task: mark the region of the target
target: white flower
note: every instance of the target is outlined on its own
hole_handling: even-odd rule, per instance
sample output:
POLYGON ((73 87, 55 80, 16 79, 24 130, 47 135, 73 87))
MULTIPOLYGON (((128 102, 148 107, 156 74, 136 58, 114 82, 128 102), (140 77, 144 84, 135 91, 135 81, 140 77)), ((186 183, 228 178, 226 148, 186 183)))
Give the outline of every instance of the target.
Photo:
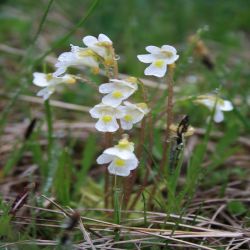
POLYGON ((109 48, 112 46, 112 42, 107 36, 103 34, 99 34, 98 39, 96 37, 92 36, 87 36, 83 38, 83 42, 87 47, 91 49, 95 52, 100 56, 105 59, 110 56, 110 52, 109 48))
POLYGON ((197 101, 196 99, 195 102, 203 104, 211 110, 213 110, 213 109, 216 103, 214 118, 214 121, 218 123, 222 122, 224 120, 224 116, 223 111, 229 111, 233 110, 233 106, 231 102, 227 100, 224 100, 215 96, 211 95, 203 95, 197 97, 197 101))
POLYGON ((40 87, 45 87, 37 93, 37 96, 39 96, 43 97, 44 100, 47 100, 50 96, 52 94, 55 92, 59 85, 64 84, 62 83, 72 84, 76 82, 76 78, 74 76, 67 74, 62 77, 54 77, 51 73, 47 74, 43 73, 35 72, 33 74, 33 84, 40 87))
POLYGON ((82 48, 78 46, 71 45, 71 52, 65 52, 61 54, 58 58, 58 60, 55 66, 57 69, 54 73, 53 75, 56 76, 62 75, 66 71, 68 67, 75 66, 86 66, 91 68, 98 72, 99 68, 99 65, 97 56, 94 51, 88 48, 82 48))
POLYGON ((137 57, 141 62, 146 63, 150 63, 150 66, 145 69, 144 74, 147 75, 153 75, 157 77, 162 77, 166 74, 167 70, 167 65, 169 64, 173 64, 179 57, 175 48, 171 46, 167 45, 163 45, 161 48, 154 46, 147 46, 146 49, 150 54, 138 55, 137 57))
POLYGON ((138 165, 138 160, 133 152, 134 150, 134 144, 130 142, 129 142, 127 138, 124 138, 119 141, 118 145, 115 146, 107 149, 97 158, 97 163, 100 164, 105 164, 110 163, 108 167, 108 171, 112 174, 122 176, 128 176, 130 173, 130 171, 135 169, 138 165))
POLYGON ((136 80, 137 79, 132 77, 125 80, 111 79, 109 83, 105 83, 100 85, 99 90, 100 93, 107 94, 102 98, 102 102, 107 105, 114 107, 116 107, 120 105, 122 101, 126 99, 134 93, 138 88, 136 80))
POLYGON ((97 118, 99 119, 95 125, 95 127, 98 131, 105 132, 114 132, 118 130, 119 128, 119 124, 118 126, 117 119, 118 119, 122 116, 121 112, 117 109, 113 107, 101 103, 97 105, 96 105, 89 111, 91 115, 93 118, 97 118))
POLYGON ((133 124, 135 124, 142 120, 145 114, 146 115, 149 111, 149 110, 146 104, 147 103, 141 103, 133 104, 127 101, 123 103, 126 106, 121 106, 117 108, 122 112, 122 117, 120 118, 121 124, 122 129, 126 130, 130 130, 133 126, 133 124))

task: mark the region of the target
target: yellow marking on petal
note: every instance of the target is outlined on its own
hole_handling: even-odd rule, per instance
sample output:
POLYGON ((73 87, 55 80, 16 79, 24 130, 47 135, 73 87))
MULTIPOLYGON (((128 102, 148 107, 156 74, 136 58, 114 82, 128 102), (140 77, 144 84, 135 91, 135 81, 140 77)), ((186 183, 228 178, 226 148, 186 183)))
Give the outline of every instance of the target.
POLYGON ((104 115, 102 118, 102 121, 106 123, 108 123, 112 121, 112 116, 108 115, 104 115))
POLYGON ((169 51, 163 51, 163 53, 167 58, 171 58, 173 55, 173 53, 169 51))
POLYGON ((128 77, 126 80, 127 82, 134 83, 136 84, 137 82, 137 78, 135 77, 128 77))
POLYGON ((164 60, 157 60, 154 62, 154 66, 159 67, 157 68, 162 68, 164 65, 164 60))
POLYGON ((115 91, 112 93, 112 97, 116 98, 117 99, 121 98, 123 95, 120 91, 115 91))
POLYGON ((133 117, 130 115, 128 114, 124 116, 124 120, 127 122, 128 122, 132 121, 133 117))
POLYGON ((83 57, 95 57, 96 55, 96 54, 93 50, 89 49, 85 49, 83 50, 79 50, 78 52, 78 56, 83 57))
POLYGON ((125 164, 125 160, 119 159, 121 158, 116 158, 114 161, 115 165, 119 167, 123 167, 125 164))
POLYGON ((146 114, 150 111, 146 103, 137 103, 136 106, 143 111, 144 114, 146 114))
POLYGON ((99 42, 95 44, 98 46, 106 47, 110 47, 113 45, 111 43, 107 41, 102 41, 104 42, 99 42))
POLYGON ((148 107, 146 103, 138 103, 135 105, 142 109, 145 110, 143 109, 148 109, 148 107))
POLYGON ((117 148, 124 149, 130 148, 128 147, 132 144, 126 139, 128 138, 124 138, 120 140, 117 146, 119 147, 117 148))
POLYGON ((50 73, 46 75, 46 80, 49 81, 52 79, 53 79, 53 77, 52 73, 50 73))

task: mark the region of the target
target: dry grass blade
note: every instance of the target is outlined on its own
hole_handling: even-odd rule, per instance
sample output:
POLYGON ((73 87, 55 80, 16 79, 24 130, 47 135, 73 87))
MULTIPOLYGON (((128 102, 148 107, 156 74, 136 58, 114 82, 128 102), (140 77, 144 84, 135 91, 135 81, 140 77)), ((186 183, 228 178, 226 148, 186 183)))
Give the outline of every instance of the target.
POLYGON ((151 233, 152 232, 141 231, 142 233, 158 237, 169 240, 174 241, 181 243, 183 243, 187 246, 191 246, 199 248, 199 249, 214 250, 213 248, 208 247, 200 245, 190 242, 182 240, 167 236, 159 234, 151 233))
MULTIPOLYGON (((74 104, 62 102, 63 101, 50 100, 50 104, 51 106, 65 109, 77 111, 83 112, 87 112, 91 109, 90 108, 85 106, 74 104)), ((39 98, 40 97, 35 97, 23 95, 20 95, 20 100, 21 100, 33 103, 42 104, 44 103, 43 99, 39 98)))
POLYGON ((92 250, 95 250, 96 249, 88 233, 85 228, 81 219, 80 218, 80 223, 79 221, 80 228, 83 234, 84 238, 88 243, 90 246, 92 250))
POLYGON ((240 249, 241 246, 246 243, 250 241, 250 238, 246 238, 248 239, 244 240, 237 244, 233 247, 228 250, 235 250, 240 249))

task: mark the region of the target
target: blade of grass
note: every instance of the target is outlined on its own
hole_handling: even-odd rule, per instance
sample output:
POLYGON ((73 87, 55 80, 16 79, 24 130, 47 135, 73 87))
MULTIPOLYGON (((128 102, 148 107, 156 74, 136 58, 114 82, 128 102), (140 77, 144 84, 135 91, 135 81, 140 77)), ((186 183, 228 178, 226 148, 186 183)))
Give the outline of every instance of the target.
POLYGON ((36 65, 41 63, 42 60, 50 53, 56 48, 67 41, 72 35, 75 31, 85 23, 88 18, 93 12, 97 6, 99 4, 100 0, 94 0, 96 1, 92 1, 92 3, 88 9, 86 13, 78 23, 64 36, 60 38, 56 41, 53 44, 50 49, 44 52, 35 62, 36 65))
POLYGON ((72 163, 70 159, 70 156, 67 149, 63 149, 59 158, 58 165, 54 178, 54 184, 53 186, 55 189, 57 200, 63 205, 68 205, 70 201, 70 191, 71 181, 72 167, 72 163))
POLYGON ((25 150, 25 143, 22 143, 21 146, 19 140, 15 145, 10 155, 8 160, 5 165, 3 169, 3 175, 5 176, 9 174, 10 172, 20 159, 23 154, 25 150))
POLYGON ((51 150, 51 159, 52 160, 48 161, 48 171, 45 182, 44 181, 43 192, 45 195, 48 194, 49 191, 53 184, 54 178, 57 170, 58 164, 60 157, 61 148, 55 142, 51 150))
MULTIPOLYGON (((22 82, 20 85, 19 89, 17 90, 15 94, 9 102, 9 103, 4 110, 1 115, 0 120, 0 136, 1 136, 7 121, 8 114, 9 114, 12 108, 15 104, 19 96, 22 92, 27 86, 27 82, 22 82)), ((39 24, 38 30, 37 31, 29 47, 23 57, 21 64, 25 61, 26 58, 30 57, 31 53, 29 51, 34 45, 34 44, 38 37, 46 20, 47 17, 51 6, 53 2, 53 0, 50 0, 50 1, 47 7, 39 24)), ((28 68, 29 67, 23 67, 23 69, 20 73, 20 80, 22 75, 28 68)))
POLYGON ((76 191, 80 191, 79 190, 85 181, 88 172, 93 163, 96 152, 96 136, 93 134, 91 134, 85 143, 81 164, 81 167, 80 172, 77 173, 77 179, 75 189, 76 187, 76 191))
POLYGON ((43 152, 41 146, 38 142, 39 141, 38 134, 40 134, 40 132, 35 132, 31 137, 31 139, 28 145, 29 150, 31 151, 34 163, 38 165, 39 167, 40 172, 42 177, 45 178, 47 174, 48 170, 47 165, 43 157, 43 152))
POLYGON ((34 37, 31 42, 31 46, 33 46, 42 30, 44 24, 48 15, 50 9, 54 1, 55 0, 50 0, 46 8, 41 20, 38 28, 36 33, 35 33, 34 37))
POLYGON ((47 128, 47 133, 48 149, 48 162, 51 158, 51 153, 53 145, 53 124, 51 108, 49 101, 50 100, 46 100, 44 103, 45 109, 46 118, 47 128))

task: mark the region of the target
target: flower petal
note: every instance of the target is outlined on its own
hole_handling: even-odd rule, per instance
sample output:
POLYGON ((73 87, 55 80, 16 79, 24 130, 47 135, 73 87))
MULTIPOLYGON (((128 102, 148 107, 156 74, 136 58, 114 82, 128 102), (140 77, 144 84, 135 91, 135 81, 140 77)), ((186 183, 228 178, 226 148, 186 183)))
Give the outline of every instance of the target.
POLYGON ((58 58, 58 61, 61 62, 70 62, 75 60, 75 56, 74 53, 70 52, 65 52, 61 54, 60 54, 58 58))
POLYGON ((151 46, 148 46, 145 48, 147 52, 148 51, 149 53, 156 54, 160 53, 161 49, 159 47, 150 45, 151 46))
POLYGON ((204 105, 210 109, 211 111, 215 105, 215 100, 211 99, 201 99, 199 100, 198 101, 198 102, 204 105))
POLYGON ((154 66, 153 62, 150 66, 145 69, 144 74, 147 75, 152 75, 158 77, 162 77, 166 74, 167 68, 167 66, 165 62, 164 65, 162 67, 158 67, 154 66))
POLYGON ((135 157, 134 153, 129 150, 119 150, 119 149, 115 147, 112 147, 107 149, 103 152, 106 154, 107 154, 111 155, 116 156, 124 160, 127 160, 132 158, 135 157))
POLYGON ((95 45, 97 42, 98 44, 98 41, 96 37, 92 36, 86 36, 83 38, 83 42, 87 47, 95 45))
POLYGON ((131 112, 131 114, 133 118, 133 123, 135 124, 141 121, 144 117, 144 113, 143 113, 138 110, 135 110, 131 112))
POLYGON ((124 168, 126 166, 129 170, 133 170, 136 169, 139 163, 138 159, 135 157, 134 158, 127 160, 125 165, 124 168))
POLYGON ((168 45, 163 45, 161 48, 161 50, 173 53, 175 55, 177 53, 176 49, 172 46, 168 45))
POLYGON ((155 59, 155 57, 151 54, 145 54, 141 55, 137 55, 138 60, 144 63, 152 63, 155 59))
POLYGON ((90 108, 89 112, 92 118, 100 118, 101 116, 100 111, 99 113, 99 108, 96 106, 98 105, 94 106, 91 110, 90 108))
POLYGON ((35 84, 37 86, 41 87, 45 87, 49 85, 49 84, 46 78, 46 74, 37 72, 34 72, 33 75, 34 79, 33 80, 33 84, 35 84))
POLYGON ((217 123, 219 123, 223 121, 224 120, 224 116, 222 111, 218 108, 216 108, 214 116, 214 121, 217 123))
POLYGON ((119 128, 119 126, 116 120, 114 119, 108 123, 103 122, 100 118, 97 123, 96 122, 95 127, 98 131, 103 132, 114 132, 118 130, 119 128))
POLYGON ((108 170, 110 174, 121 176, 125 176, 123 177, 129 176, 130 172, 131 171, 127 168, 121 167, 116 167, 113 162, 108 166, 108 170))
POLYGON ((61 75, 66 72, 67 68, 68 67, 58 67, 57 69, 53 74, 54 77, 57 77, 61 75))
POLYGON ((128 168, 124 167, 117 167, 114 163, 114 162, 113 160, 109 166, 108 165, 108 170, 110 174, 112 174, 120 176, 125 176, 123 177, 129 176, 130 172, 130 170, 128 168))
POLYGON ((101 154, 97 159, 98 160, 96 160, 98 164, 106 164, 112 161, 114 158, 113 156, 105 154, 101 154))
POLYGON ((105 84, 101 84, 99 87, 99 92, 103 94, 106 94, 112 92, 114 89, 114 84, 112 83, 103 83, 105 84))
POLYGON ((165 60, 167 64, 173 64, 179 57, 179 55, 175 55, 169 58, 163 59, 165 60))
POLYGON ((104 34, 100 33, 102 34, 99 34, 98 38, 99 42, 110 42, 108 43, 112 44, 112 42, 109 37, 104 34))
POLYGON ((37 94, 37 96, 41 97, 45 100, 46 100, 51 96, 49 95, 53 94, 54 90, 50 88, 43 88, 45 89, 41 89, 37 94))
POLYGON ((98 68, 99 66, 99 65, 96 59, 92 56, 85 56, 81 57, 77 57, 73 60, 70 62, 68 62, 68 66, 79 66, 77 65, 81 66, 82 65, 94 68, 98 68))
POLYGON ((128 122, 123 119, 120 120, 122 129, 127 130, 128 130, 132 129, 133 125, 133 122, 128 122))
POLYGON ((117 107, 121 104, 122 100, 126 99, 127 98, 122 95, 120 98, 115 98, 111 95, 113 94, 111 93, 106 95, 102 98, 102 102, 106 105, 108 105, 112 107, 117 107))
POLYGON ((233 106, 231 102, 226 100, 224 100, 223 103, 223 105, 220 105, 220 109, 223 111, 229 111, 233 110, 233 106))

